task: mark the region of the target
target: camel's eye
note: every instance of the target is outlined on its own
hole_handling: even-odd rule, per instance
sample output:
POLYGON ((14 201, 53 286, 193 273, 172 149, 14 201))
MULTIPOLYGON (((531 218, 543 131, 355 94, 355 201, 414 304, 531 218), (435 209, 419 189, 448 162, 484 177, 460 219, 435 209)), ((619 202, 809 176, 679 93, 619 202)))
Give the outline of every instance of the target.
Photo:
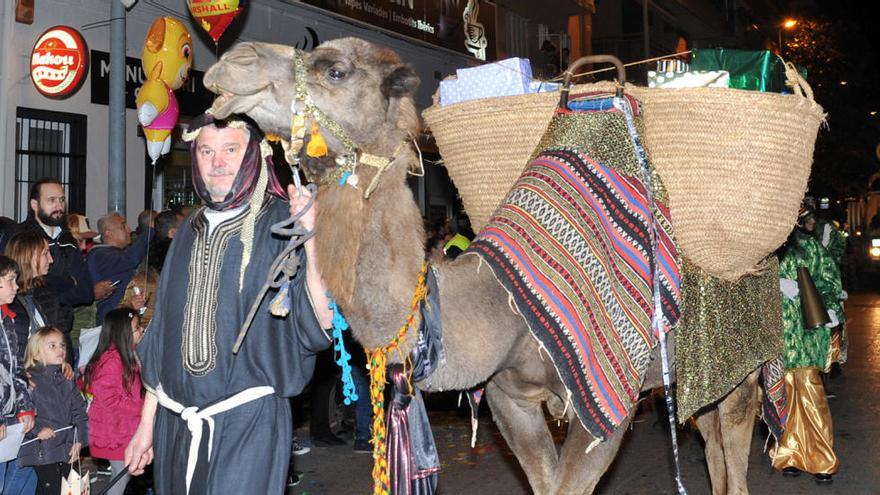
POLYGON ((327 71, 327 76, 333 81, 340 81, 345 78, 347 74, 343 71, 339 69, 330 67, 327 71))

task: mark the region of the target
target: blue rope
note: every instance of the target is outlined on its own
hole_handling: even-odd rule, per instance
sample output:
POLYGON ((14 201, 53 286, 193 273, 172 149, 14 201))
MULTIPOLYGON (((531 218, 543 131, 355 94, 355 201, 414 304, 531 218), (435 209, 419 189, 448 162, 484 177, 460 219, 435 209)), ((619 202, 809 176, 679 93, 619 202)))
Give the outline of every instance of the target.
POLYGON ((329 307, 333 312, 333 337, 334 341, 335 361, 342 371, 342 375, 344 402, 345 405, 349 405, 353 402, 357 401, 358 397, 351 373, 352 369, 350 363, 351 355, 346 351, 343 340, 343 332, 349 328, 349 324, 338 308, 335 299, 330 299, 329 307))
POLYGON ((349 177, 352 175, 351 172, 344 172, 341 176, 339 180, 339 185, 345 185, 349 177))

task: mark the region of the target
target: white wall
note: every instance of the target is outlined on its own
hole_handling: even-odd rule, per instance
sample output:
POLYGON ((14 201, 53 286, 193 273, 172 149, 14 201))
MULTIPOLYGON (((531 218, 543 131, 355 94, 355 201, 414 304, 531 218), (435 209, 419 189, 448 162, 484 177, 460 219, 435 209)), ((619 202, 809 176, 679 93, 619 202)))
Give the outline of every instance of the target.
MULTIPOLYGON (((49 27, 59 24, 69 25, 81 32, 90 49, 110 52, 109 23, 111 0, 37 0, 33 25, 14 23, 12 30, 12 43, 2 48, 6 53, 6 66, 0 66, 1 76, 7 83, 5 94, 0 94, 6 101, 6 132, 0 171, 0 215, 12 217, 14 213, 15 147, 15 111, 18 106, 87 115, 88 119, 86 213, 94 222, 107 211, 108 167, 108 106, 92 104, 89 75, 76 94, 65 100, 51 100, 38 93, 29 79, 29 64, 30 52, 37 37, 49 27)), ((307 37, 306 26, 311 27, 318 35, 320 41, 347 36, 358 36, 395 49, 403 59, 411 63, 422 78, 422 85, 417 96, 420 107, 428 106, 437 87, 433 72, 438 71, 444 76, 454 72, 456 68, 479 63, 471 57, 413 42, 359 25, 353 21, 344 21, 305 5, 290 5, 271 0, 252 0, 228 31, 238 33, 238 40, 261 41, 290 44, 302 43, 307 37)), ((216 60, 214 43, 192 22, 183 0, 140 0, 127 15, 127 56, 139 58, 146 31, 156 17, 173 16, 186 22, 194 38, 194 68, 204 71, 216 60)), ((136 110, 128 109, 126 143, 127 169, 127 211, 129 222, 133 225, 144 203, 144 185, 145 176, 143 139, 137 136, 136 110)), ((224 38, 220 43, 225 49, 231 41, 224 38)))

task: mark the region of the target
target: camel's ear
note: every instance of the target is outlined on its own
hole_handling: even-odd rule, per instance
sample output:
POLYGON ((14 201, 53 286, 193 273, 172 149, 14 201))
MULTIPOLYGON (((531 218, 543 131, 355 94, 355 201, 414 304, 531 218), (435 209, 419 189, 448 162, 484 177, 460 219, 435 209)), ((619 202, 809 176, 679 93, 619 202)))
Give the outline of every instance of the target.
POLYGON ((401 65, 396 68, 389 74, 384 79, 381 86, 382 94, 387 98, 398 98, 413 95, 420 82, 419 78, 409 65, 401 65))

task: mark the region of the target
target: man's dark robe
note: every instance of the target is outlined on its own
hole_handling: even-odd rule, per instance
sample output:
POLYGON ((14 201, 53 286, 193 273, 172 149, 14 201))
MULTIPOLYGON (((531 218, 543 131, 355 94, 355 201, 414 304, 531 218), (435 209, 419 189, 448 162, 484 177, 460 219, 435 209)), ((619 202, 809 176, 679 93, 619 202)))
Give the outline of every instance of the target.
MULTIPOLYGON (((314 367, 314 353, 330 346, 330 340, 321 329, 306 291, 305 256, 301 255, 301 267, 291 284, 291 313, 286 319, 272 316, 267 308, 276 291, 269 291, 237 356, 231 350, 242 322, 265 281, 272 261, 289 241, 271 234, 270 225, 289 217, 288 204, 273 197, 264 202, 254 228, 253 246, 243 283, 244 290, 238 292, 243 246, 239 237, 248 210, 215 226, 210 237, 204 208, 195 212, 180 228, 166 258, 159 285, 154 316, 138 348, 144 385, 153 391, 161 384, 164 393, 185 407, 194 406, 201 409, 252 387, 271 385, 276 392, 216 416, 211 459, 207 464, 208 427, 204 424, 199 460, 189 493, 243 493, 280 494, 284 491, 292 432, 288 397, 298 394, 310 378, 314 367), (210 322, 216 323, 214 336, 210 335, 210 322)), ((157 494, 184 494, 186 466, 191 437, 185 422, 176 414, 159 405, 154 428, 155 482, 157 494)))

